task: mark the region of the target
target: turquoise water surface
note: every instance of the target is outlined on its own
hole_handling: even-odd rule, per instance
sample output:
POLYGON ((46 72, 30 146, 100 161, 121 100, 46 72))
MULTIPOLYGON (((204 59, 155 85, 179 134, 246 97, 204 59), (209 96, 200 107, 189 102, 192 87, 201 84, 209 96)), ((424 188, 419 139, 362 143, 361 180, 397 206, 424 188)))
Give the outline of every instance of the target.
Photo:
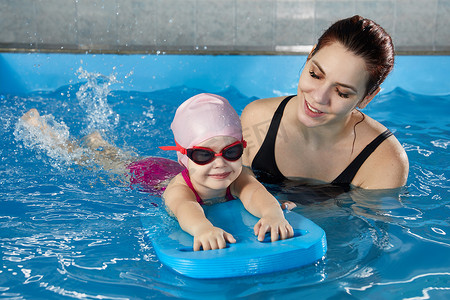
POLYGON ((247 103, 257 98, 295 93, 299 72, 306 57, 234 56, 131 56, 40 54, 1 54, 0 59, 1 156, 0 173, 0 298, 5 299, 157 299, 170 297, 219 299, 238 298, 261 299, 406 299, 448 299, 450 295, 450 189, 449 174, 450 121, 450 85, 445 74, 450 65, 449 57, 399 57, 395 72, 365 112, 392 130, 407 152, 410 162, 410 172, 407 186, 399 191, 374 191, 354 190, 347 193, 301 186, 267 186, 281 200, 292 199, 302 203, 296 210, 322 227, 327 234, 328 252, 323 260, 307 267, 272 274, 229 279, 195 280, 175 273, 159 263, 141 223, 142 214, 160 210, 154 204, 159 198, 126 184, 122 175, 113 175, 93 163, 82 166, 74 162, 80 153, 61 151, 37 132, 31 133, 22 126, 18 118, 31 108, 36 108, 61 136, 78 139, 98 129, 109 142, 137 156, 160 156, 175 159, 175 154, 161 151, 156 146, 173 144, 169 126, 177 106, 186 99, 200 92, 214 92, 226 97, 240 114, 247 103))

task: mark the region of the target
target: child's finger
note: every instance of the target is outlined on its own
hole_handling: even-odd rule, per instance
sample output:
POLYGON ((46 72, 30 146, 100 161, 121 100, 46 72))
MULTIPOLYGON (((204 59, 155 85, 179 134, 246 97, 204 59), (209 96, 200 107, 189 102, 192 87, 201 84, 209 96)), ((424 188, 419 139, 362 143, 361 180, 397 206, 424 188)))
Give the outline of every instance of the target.
POLYGON ((199 251, 201 249, 202 245, 203 244, 199 241, 194 239, 194 243, 193 248, 194 251, 199 251))
POLYGON ((271 227, 271 242, 274 242, 278 240, 279 238, 279 231, 278 227, 271 227))
POLYGON ((279 239, 283 240, 287 238, 288 234, 288 232, 286 228, 284 227, 286 226, 280 226, 278 230, 279 234, 279 239))
POLYGON ((203 249, 206 250, 211 250, 218 249, 219 247, 219 241, 216 239, 211 239, 210 241, 209 239, 208 245, 208 249, 203 249))
POLYGON ((224 237, 227 242, 232 243, 236 243, 236 241, 234 237, 230 233, 224 232, 224 237))
POLYGON ((261 222, 259 221, 255 224, 254 229, 254 234, 257 235, 258 235, 261 227, 261 222))
POLYGON ((217 248, 215 249, 222 249, 226 247, 226 244, 225 237, 221 238, 218 238, 217 243, 217 248))
POLYGON ((280 226, 280 239, 284 240, 285 239, 293 237, 293 230, 291 226, 289 225, 285 225, 287 226, 280 226))
POLYGON ((292 238, 294 235, 294 231, 293 227, 289 224, 288 226, 287 224, 288 238, 292 238))
POLYGON ((268 232, 270 229, 270 227, 266 225, 262 226, 260 226, 258 236, 258 240, 260 241, 264 241, 266 232, 268 232))

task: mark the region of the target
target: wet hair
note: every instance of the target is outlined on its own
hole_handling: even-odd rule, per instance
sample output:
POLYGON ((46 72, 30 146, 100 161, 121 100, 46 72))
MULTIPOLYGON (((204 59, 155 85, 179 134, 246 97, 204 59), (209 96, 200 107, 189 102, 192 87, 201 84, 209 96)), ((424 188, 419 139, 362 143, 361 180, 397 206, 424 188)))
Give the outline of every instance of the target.
POLYGON ((310 55, 308 59, 315 55, 320 49, 328 45, 338 42, 354 54, 361 57, 365 60, 367 69, 369 74, 369 79, 366 86, 366 91, 365 95, 369 95, 375 92, 393 68, 394 64, 394 48, 391 37, 382 27, 371 20, 365 19, 358 14, 350 18, 339 20, 328 28, 319 39, 317 45, 310 55))

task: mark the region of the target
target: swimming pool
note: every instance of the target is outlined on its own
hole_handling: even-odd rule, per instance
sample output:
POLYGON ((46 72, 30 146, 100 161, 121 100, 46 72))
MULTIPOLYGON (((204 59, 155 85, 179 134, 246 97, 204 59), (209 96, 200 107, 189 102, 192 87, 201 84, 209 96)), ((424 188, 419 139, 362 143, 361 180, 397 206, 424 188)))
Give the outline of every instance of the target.
POLYGON ((40 137, 29 134, 18 123, 19 116, 34 106, 56 125, 59 133, 79 138, 95 129, 102 130, 109 141, 133 153, 175 158, 174 154, 161 151, 155 146, 171 144, 172 136, 168 129, 176 107, 185 99, 200 92, 213 92, 227 97, 239 113, 249 101, 257 98, 294 93, 304 56, 226 56, 19 54, 0 54, 1 159, 0 172, 0 245, 1 253, 0 276, 0 294, 2 298, 33 298, 132 299, 173 297, 188 298, 272 298, 295 299, 306 297, 317 299, 442 299, 450 297, 450 245, 449 140, 450 85, 447 72, 450 68, 450 56, 398 56, 394 72, 383 86, 383 91, 364 111, 393 130, 410 158, 410 172, 407 185, 398 198, 394 191, 355 191, 341 195, 296 187, 268 187, 280 198, 302 198, 308 200, 296 210, 326 230, 329 250, 324 260, 307 267, 273 274, 232 279, 196 280, 173 273, 158 261, 141 224, 141 216, 153 208, 157 197, 122 184, 120 176, 112 175, 98 167, 85 168, 73 163, 73 154, 61 153, 40 137))

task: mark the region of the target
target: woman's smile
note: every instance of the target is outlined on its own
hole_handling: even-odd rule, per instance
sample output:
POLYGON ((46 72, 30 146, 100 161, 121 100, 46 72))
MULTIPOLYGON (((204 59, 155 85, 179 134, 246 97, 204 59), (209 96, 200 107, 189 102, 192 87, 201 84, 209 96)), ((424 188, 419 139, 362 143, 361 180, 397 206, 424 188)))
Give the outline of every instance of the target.
POLYGON ((305 108, 306 113, 312 117, 319 117, 325 114, 325 113, 313 107, 309 102, 305 100, 305 102, 304 100, 306 110, 305 108))

